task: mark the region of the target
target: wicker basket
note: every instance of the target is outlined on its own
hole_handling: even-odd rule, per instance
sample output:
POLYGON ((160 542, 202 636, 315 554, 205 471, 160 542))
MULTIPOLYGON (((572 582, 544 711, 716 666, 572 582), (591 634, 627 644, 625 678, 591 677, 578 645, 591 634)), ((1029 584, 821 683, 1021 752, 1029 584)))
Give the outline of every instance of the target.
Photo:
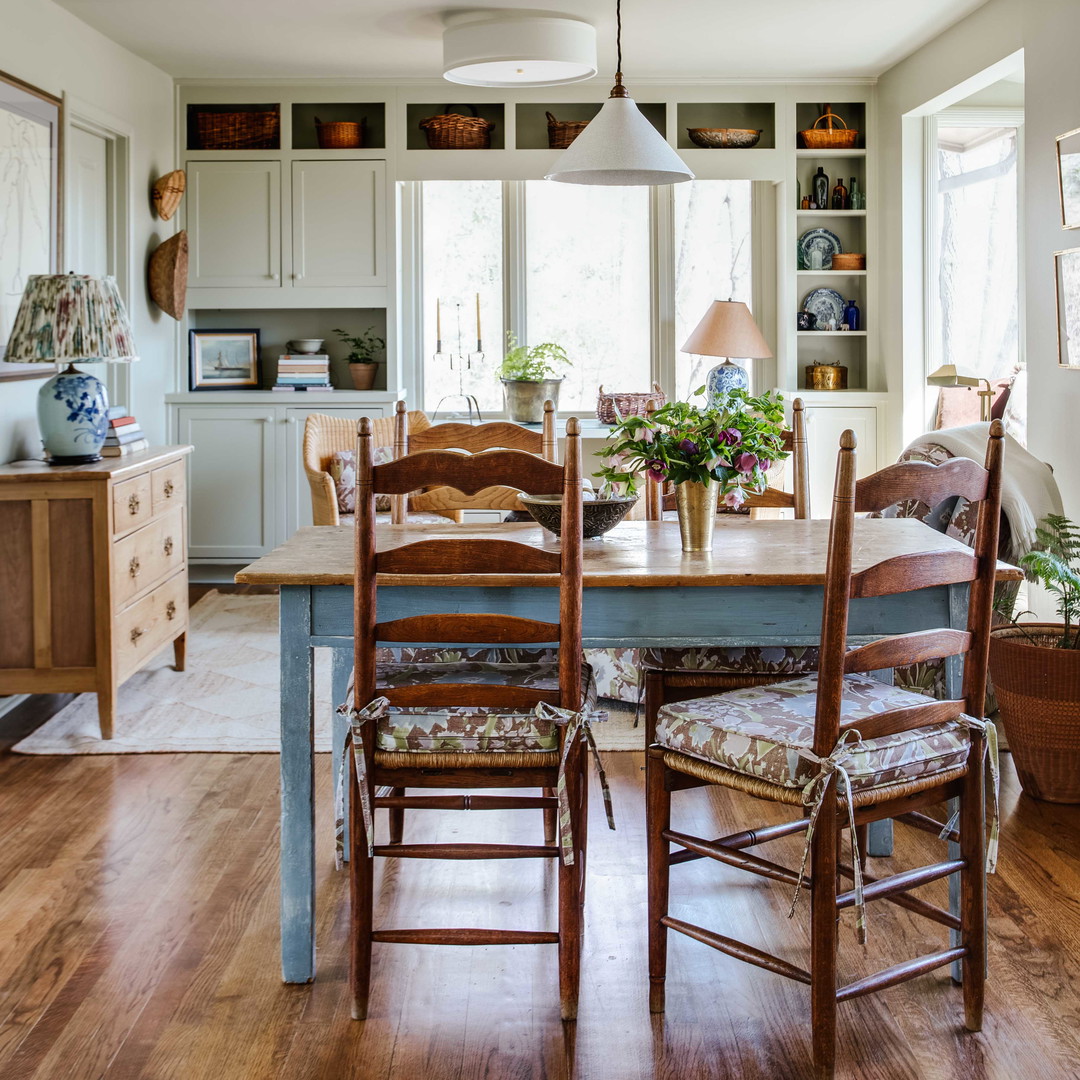
POLYGON ((831 257, 831 270, 864 270, 866 265, 866 258, 865 253, 854 253, 847 252, 843 253, 834 253, 831 257))
POLYGON ((314 120, 318 144, 321 149, 353 149, 362 147, 362 129, 363 119, 359 122, 344 121, 328 122, 321 122, 316 116, 314 120))
POLYGON ((688 137, 697 146, 704 148, 751 148, 757 145, 763 132, 759 129, 723 128, 687 128, 688 137))
POLYGON ((276 107, 230 112, 195 111, 193 116, 198 149, 213 150, 260 149, 277 149, 279 144, 280 114, 276 107))
POLYGON ((587 126, 590 121, 559 121, 550 113, 546 111, 549 149, 566 149, 587 126))
POLYGON ((654 401, 658 409, 666 404, 666 396, 658 384, 654 382, 652 391, 643 393, 605 393, 602 385, 598 389, 597 416, 602 423, 613 424, 632 416, 644 416, 649 400, 654 401))
POLYGON ((490 149, 491 132, 495 125, 491 121, 478 117, 475 106, 467 105, 463 107, 472 110, 472 117, 446 111, 436 116, 420 119, 419 126, 426 134, 428 148, 433 149, 490 149))
POLYGON ((825 111, 814 123, 810 129, 802 129, 799 133, 802 144, 806 148, 822 150, 827 149, 853 149, 856 145, 860 133, 856 130, 848 129, 846 123, 837 115, 831 111, 831 107, 826 103, 825 111), (823 119, 827 126, 823 129, 817 128, 823 119), (834 120, 843 127, 834 127, 834 120))
POLYGON ((1065 630, 1061 624, 1026 623, 1019 627, 1008 626, 992 630, 990 641, 990 674, 1009 745, 1023 790, 1033 797, 1051 802, 1080 803, 1080 650, 1053 648, 1065 630))

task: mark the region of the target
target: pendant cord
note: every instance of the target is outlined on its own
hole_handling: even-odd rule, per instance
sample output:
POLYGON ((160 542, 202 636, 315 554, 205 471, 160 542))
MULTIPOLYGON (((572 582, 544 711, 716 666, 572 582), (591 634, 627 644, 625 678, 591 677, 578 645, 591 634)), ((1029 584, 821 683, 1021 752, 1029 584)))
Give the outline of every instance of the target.
POLYGON ((616 0, 617 41, 617 61, 616 70, 617 74, 621 75, 622 63, 621 40, 621 0, 616 0))

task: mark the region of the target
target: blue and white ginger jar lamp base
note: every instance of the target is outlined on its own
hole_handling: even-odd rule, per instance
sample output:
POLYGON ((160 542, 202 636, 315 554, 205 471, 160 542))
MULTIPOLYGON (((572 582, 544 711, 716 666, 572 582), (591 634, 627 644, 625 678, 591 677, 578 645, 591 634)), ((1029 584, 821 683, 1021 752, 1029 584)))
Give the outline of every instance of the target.
POLYGON ((69 365, 67 369, 47 381, 39 391, 37 408, 39 425, 45 450, 52 465, 69 465, 90 463, 101 460, 101 451, 108 429, 108 403, 104 384, 94 376, 69 365))
POLYGON ((736 389, 749 390, 749 376, 745 369, 726 359, 723 363, 712 368, 706 378, 706 392, 710 407, 718 407, 729 392, 736 389))

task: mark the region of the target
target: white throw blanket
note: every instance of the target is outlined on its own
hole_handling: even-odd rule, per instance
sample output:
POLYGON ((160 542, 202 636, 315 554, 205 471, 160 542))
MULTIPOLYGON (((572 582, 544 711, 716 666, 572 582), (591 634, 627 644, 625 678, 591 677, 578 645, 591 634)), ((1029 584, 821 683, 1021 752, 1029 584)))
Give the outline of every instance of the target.
MULTIPOLYGON (((1049 514, 1063 514, 1063 506, 1057 483, 1049 466, 1034 456, 1007 433, 1005 438, 1002 492, 1002 510, 1010 526, 1010 549, 1005 558, 1014 562, 1034 547, 1036 526, 1049 514)), ((981 464, 984 460, 989 432, 989 423, 979 423, 925 433, 912 442, 909 447, 938 444, 957 457, 967 457, 981 464)))

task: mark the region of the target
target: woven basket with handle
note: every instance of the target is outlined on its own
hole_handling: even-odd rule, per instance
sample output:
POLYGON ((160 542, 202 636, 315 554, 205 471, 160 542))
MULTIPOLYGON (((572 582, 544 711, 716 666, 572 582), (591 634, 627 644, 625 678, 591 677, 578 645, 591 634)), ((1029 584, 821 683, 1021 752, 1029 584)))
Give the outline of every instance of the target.
POLYGON ((812 149, 850 149, 856 146, 859 134, 858 130, 848 129, 846 123, 836 114, 832 112, 830 105, 826 104, 825 111, 814 123, 810 129, 801 130, 799 134, 804 147, 812 149), (826 120, 826 127, 820 129, 817 125, 826 120), (838 123, 840 127, 834 126, 834 121, 838 123))
POLYGON ((546 111, 549 148, 554 149, 566 149, 587 126, 590 121, 558 121, 551 112, 546 111))
POLYGON ((473 114, 468 116, 448 111, 453 106, 447 106, 443 113, 419 120, 419 126, 426 134, 428 147, 432 149, 490 149, 491 132, 495 125, 490 121, 479 117, 475 106, 465 105, 473 114))
POLYGON ((360 148, 362 144, 362 121, 358 122, 346 121, 322 122, 316 116, 314 120, 319 147, 323 149, 347 149, 360 148))
POLYGON ((658 409, 666 404, 666 396, 658 383, 654 383, 652 392, 641 393, 605 393, 602 385, 598 389, 597 417, 602 423, 614 424, 631 416, 644 416, 648 402, 653 400, 658 409))

